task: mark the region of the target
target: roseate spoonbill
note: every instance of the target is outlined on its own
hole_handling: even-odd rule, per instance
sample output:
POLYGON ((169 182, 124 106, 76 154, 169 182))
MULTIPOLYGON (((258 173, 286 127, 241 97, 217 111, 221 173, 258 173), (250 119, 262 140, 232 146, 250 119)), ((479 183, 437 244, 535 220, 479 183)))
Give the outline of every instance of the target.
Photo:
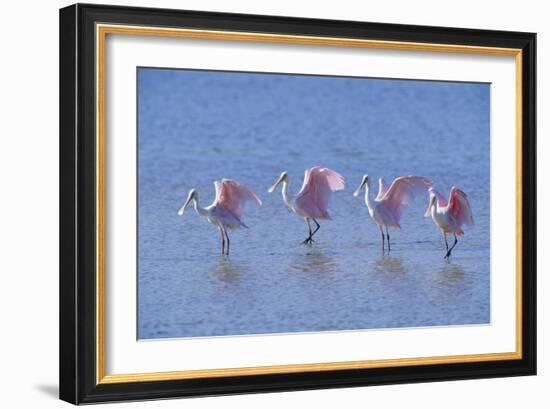
POLYGON ((246 187, 233 180, 227 179, 214 182, 216 193, 215 201, 209 206, 204 208, 199 205, 199 197, 198 193, 195 189, 191 189, 185 202, 178 212, 181 217, 188 205, 192 202, 197 213, 205 218, 211 223, 218 227, 221 236, 222 254, 229 255, 230 241, 227 231, 228 229, 243 228, 248 228, 241 220, 245 205, 245 202, 250 201, 254 202, 261 206, 262 202, 253 192, 246 187))
POLYGON ((457 235, 463 235, 462 225, 473 225, 473 219, 470 206, 466 194, 459 189, 453 186, 451 189, 448 204, 444 197, 433 188, 429 188, 429 205, 424 217, 431 217, 436 225, 440 228, 444 238, 446 249, 446 254, 444 258, 449 258, 452 251, 458 242, 457 235), (446 235, 451 233, 454 235, 454 244, 449 248, 446 235))
POLYGON ((345 185, 343 176, 332 169, 316 166, 306 170, 303 183, 300 192, 293 198, 291 198, 289 192, 290 177, 286 171, 282 172, 278 179, 273 186, 269 188, 268 192, 272 193, 278 185, 282 183, 282 194, 284 202, 292 211, 298 215, 303 217, 308 227, 309 235, 301 244, 311 244, 314 236, 321 227, 317 220, 332 220, 327 210, 329 201, 333 191, 343 190, 345 185), (312 232, 310 221, 314 222, 317 227, 312 232))
POLYGON ((374 200, 369 196, 371 183, 368 175, 364 175, 359 186, 353 195, 357 197, 365 186, 365 202, 369 212, 370 216, 379 227, 382 238, 382 249, 384 252, 385 242, 387 238, 388 247, 388 251, 391 251, 390 238, 388 228, 393 227, 400 228, 400 219, 403 211, 412 201, 417 194, 427 190, 433 184, 430 180, 424 177, 414 176, 402 176, 394 179, 389 188, 381 177, 379 180, 379 190, 378 194, 374 200))

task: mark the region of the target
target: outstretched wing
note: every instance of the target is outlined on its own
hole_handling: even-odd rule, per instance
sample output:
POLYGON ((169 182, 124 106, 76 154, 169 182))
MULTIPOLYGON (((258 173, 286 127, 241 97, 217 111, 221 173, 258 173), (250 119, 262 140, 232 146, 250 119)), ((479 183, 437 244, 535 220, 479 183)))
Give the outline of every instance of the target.
POLYGON ((375 201, 380 201, 383 196, 384 196, 388 189, 388 185, 387 184, 383 178, 379 178, 379 188, 377 196, 376 195, 375 201))
POLYGON ((228 211, 238 218, 242 216, 246 201, 252 201, 260 205, 262 204, 261 200, 248 188, 233 180, 227 179, 223 179, 219 181, 214 182, 216 190, 216 197, 213 205, 228 211))
POLYGON ((414 176, 402 176, 393 180, 393 181, 385 194, 380 200, 380 202, 384 202, 386 208, 392 212, 392 213, 398 222, 403 211, 414 199, 419 193, 427 192, 432 185, 432 181, 424 177, 414 176))
POLYGON ((469 202, 465 193, 459 189, 453 186, 451 189, 448 208, 449 212, 460 227, 463 224, 469 225, 473 225, 473 219, 469 202))
POLYGON ((345 184, 343 176, 331 169, 317 166, 305 171, 304 181, 302 187, 295 200, 295 205, 304 213, 314 218, 330 218, 327 211, 329 202, 332 192, 344 189, 345 184))

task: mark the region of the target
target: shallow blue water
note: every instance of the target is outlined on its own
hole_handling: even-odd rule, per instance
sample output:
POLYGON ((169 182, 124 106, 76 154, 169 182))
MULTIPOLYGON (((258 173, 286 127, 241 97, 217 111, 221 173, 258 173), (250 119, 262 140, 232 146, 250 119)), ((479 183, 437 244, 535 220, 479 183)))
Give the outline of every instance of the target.
POLYGON ((490 319, 490 221, 489 217, 490 139, 490 85, 484 84, 189 71, 139 68, 138 76, 139 110, 139 164, 138 339, 153 338, 230 335, 488 323, 490 319), (476 225, 466 229, 449 262, 444 260, 442 235, 430 219, 422 218, 428 197, 419 198, 404 214, 401 230, 391 230, 392 254, 382 254, 378 228, 369 218, 363 199, 351 196, 365 172, 375 181, 382 175, 388 182, 400 175, 415 174, 429 177, 446 197, 452 184, 468 193, 476 225), (304 221, 285 208, 279 191, 270 195, 266 191, 284 169, 292 178, 291 189, 294 194, 300 189, 305 168, 316 165, 329 166, 346 176, 346 189, 333 195, 329 209, 334 221, 323 221, 312 248, 300 245, 307 232, 304 221), (218 230, 189 208, 182 218, 176 214, 191 187, 198 190, 203 207, 214 200, 214 179, 234 178, 255 191, 265 203, 262 208, 249 205, 243 219, 250 229, 231 232, 231 256, 221 257, 218 230))

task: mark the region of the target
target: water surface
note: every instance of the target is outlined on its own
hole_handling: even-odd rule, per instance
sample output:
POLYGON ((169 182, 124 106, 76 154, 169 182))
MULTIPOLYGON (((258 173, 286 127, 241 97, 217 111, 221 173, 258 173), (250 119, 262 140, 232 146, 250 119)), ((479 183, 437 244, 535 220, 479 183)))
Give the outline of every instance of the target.
POLYGON ((489 323, 490 319, 490 227, 489 209, 490 85, 465 83, 215 72, 140 68, 138 72, 139 118, 139 166, 138 335, 139 339, 365 329, 489 323), (401 230, 391 230, 392 253, 382 253, 379 230, 369 217, 363 199, 351 195, 366 172, 375 181, 382 175, 388 182, 400 175, 415 174, 429 177, 446 197, 453 184, 469 194, 475 223, 460 240, 451 260, 445 262, 442 235, 430 219, 422 218, 428 197, 421 198, 404 213, 401 230), (308 235, 304 221, 285 207, 279 190, 270 196, 266 191, 284 169, 290 173, 292 193, 299 191, 305 169, 315 165, 329 166, 346 176, 347 189, 334 195, 328 209, 334 221, 323 221, 311 249, 299 244, 308 235), (189 209, 181 218, 176 213, 192 187, 198 190, 203 207, 211 203, 215 194, 213 180, 234 178, 255 191, 264 202, 263 207, 248 206, 243 219, 250 229, 231 232, 231 256, 221 256, 218 230, 189 209))

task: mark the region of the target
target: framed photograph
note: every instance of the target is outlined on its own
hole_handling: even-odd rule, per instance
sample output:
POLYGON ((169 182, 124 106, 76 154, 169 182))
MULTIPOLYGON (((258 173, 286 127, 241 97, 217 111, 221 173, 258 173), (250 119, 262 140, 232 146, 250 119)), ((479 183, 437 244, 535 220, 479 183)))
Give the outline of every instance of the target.
POLYGON ((60 10, 60 399, 77 404, 86 403, 524 375, 536 374, 536 291, 535 34, 528 33, 91 5, 74 5, 60 10))

